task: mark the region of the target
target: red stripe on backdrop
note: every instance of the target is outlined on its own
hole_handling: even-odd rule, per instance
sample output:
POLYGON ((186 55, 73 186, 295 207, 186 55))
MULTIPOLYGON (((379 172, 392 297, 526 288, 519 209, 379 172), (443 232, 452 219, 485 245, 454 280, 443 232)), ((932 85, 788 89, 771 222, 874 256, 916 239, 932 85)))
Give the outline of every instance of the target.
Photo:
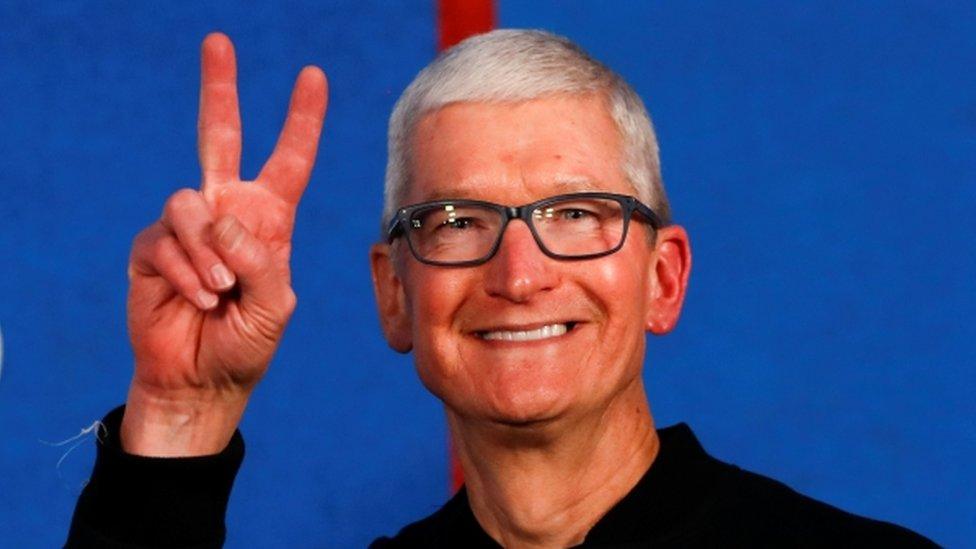
POLYGON ((438 32, 438 51, 442 51, 472 35, 489 31, 495 28, 496 20, 496 9, 494 0, 437 0, 438 32))
MULTIPOLYGON (((438 51, 443 51, 470 36, 492 30, 496 24, 496 8, 494 0, 437 0, 438 51)), ((464 475, 453 444, 450 442, 451 468, 451 489, 452 493, 461 487, 464 481, 464 475)))

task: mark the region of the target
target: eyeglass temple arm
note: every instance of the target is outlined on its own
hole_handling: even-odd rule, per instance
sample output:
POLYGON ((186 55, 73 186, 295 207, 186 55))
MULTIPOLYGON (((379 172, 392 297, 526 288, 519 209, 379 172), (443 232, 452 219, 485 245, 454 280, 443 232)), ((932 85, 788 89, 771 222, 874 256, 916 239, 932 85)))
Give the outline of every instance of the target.
POLYGON ((664 225, 658 215, 651 209, 638 200, 634 199, 633 201, 635 210, 649 221, 651 225, 655 230, 660 228, 664 225))
POLYGON ((388 244, 393 242, 393 241, 403 229, 401 224, 404 219, 405 210, 398 210, 389 223, 386 231, 387 241, 388 244))

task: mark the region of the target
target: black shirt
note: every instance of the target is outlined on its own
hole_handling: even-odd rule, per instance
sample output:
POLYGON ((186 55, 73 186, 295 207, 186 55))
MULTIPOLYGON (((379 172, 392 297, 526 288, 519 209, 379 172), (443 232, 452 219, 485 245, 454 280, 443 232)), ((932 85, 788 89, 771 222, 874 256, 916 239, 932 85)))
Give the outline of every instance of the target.
MULTIPOLYGON (((896 525, 860 517, 802 495, 776 481, 716 460, 706 453, 688 426, 680 424, 658 430, 661 444, 656 460, 635 487, 600 519, 587 535, 581 547, 626 548, 649 547, 828 547, 841 546, 888 547, 934 547, 932 541, 896 525)), ((152 547, 220 547, 224 538, 224 516, 233 480, 244 456, 243 440, 238 432, 220 455, 191 458, 144 458, 123 453, 116 438, 123 409, 117 408, 104 419, 109 435, 99 445, 93 476, 78 500, 67 547, 147 548, 152 547)), ((479 525, 470 508, 464 488, 433 515, 403 528, 394 538, 379 538, 370 545, 374 548, 432 547, 495 548, 500 547, 479 525)))

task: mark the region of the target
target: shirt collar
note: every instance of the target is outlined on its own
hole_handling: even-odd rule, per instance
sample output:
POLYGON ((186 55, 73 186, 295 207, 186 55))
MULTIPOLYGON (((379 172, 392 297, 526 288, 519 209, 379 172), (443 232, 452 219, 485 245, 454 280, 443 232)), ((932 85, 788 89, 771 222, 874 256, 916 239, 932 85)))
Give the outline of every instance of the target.
MULTIPOLYGON (((670 533, 682 530, 681 526, 696 517, 706 506, 717 476, 716 460, 707 454, 688 425, 680 424, 658 430, 660 445, 658 453, 650 467, 630 492, 618 502, 598 521, 585 538, 584 546, 627 544, 668 538, 670 533)), ((451 532, 448 536, 453 539, 465 539, 468 547, 493 548, 500 547, 480 526, 470 508, 466 491, 463 487, 443 509, 451 532)))

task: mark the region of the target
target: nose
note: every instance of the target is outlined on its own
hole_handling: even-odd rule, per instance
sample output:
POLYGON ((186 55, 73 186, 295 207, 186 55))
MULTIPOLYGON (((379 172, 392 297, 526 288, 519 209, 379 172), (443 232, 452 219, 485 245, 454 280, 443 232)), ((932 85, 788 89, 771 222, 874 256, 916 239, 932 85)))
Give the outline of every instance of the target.
POLYGON ((555 260, 545 255, 536 242, 528 226, 522 220, 512 220, 505 229, 497 253, 486 263, 485 288, 489 295, 518 303, 524 303, 540 292, 551 290, 557 283, 558 275, 554 265, 555 260))

